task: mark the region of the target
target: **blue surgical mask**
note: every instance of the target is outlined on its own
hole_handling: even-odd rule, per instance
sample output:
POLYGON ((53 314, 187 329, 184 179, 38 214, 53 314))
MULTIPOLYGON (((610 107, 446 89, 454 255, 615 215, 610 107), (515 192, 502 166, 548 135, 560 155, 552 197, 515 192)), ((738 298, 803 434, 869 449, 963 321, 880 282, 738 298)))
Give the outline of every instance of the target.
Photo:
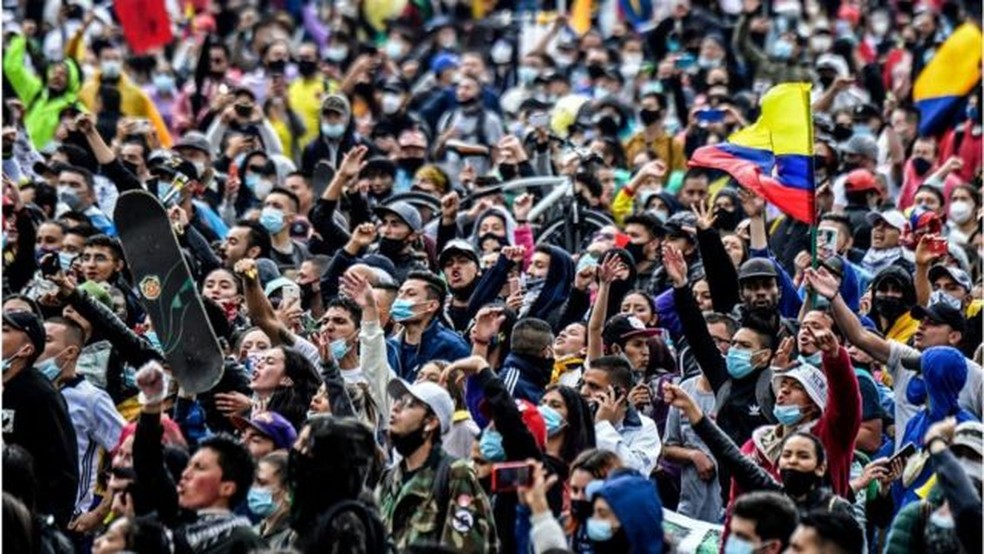
POLYGON ((857 123, 854 123, 853 126, 854 136, 873 136, 873 133, 869 125, 857 123))
POLYGON ((726 357, 726 364, 727 370, 730 376, 735 379, 740 379, 748 375, 753 372, 755 368, 752 364, 751 359, 754 352, 733 347, 728 350, 726 357))
POLYGON ((723 554, 753 554, 755 551, 755 547, 751 542, 731 534, 724 545, 723 554))
POLYGON ((407 299, 397 299, 391 307, 390 314, 392 320, 399 322, 404 321, 409 319, 415 315, 413 309, 416 304, 412 301, 407 299))
POLYGON ((124 389, 130 389, 137 388, 135 374, 136 376, 136 370, 129 366, 124 369, 123 374, 123 379, 124 389))
POLYGON ((345 130, 345 125, 341 124, 333 124, 322 122, 320 128, 323 135, 329 138, 334 139, 338 139, 344 134, 345 130))
POLYGON ((153 347, 159 351, 163 352, 163 347, 160 341, 158 334, 153 329, 144 333, 144 337, 153 347))
POLYGON ((485 431, 481 436, 479 445, 481 453, 484 459, 490 462, 501 462, 506 460, 506 454, 502 442, 502 436, 498 431, 489 429, 485 431))
POLYGON ((954 309, 960 311, 962 310, 962 304, 960 300, 940 289, 933 292, 929 299, 929 306, 938 303, 942 303, 949 306, 954 309))
POLYGON ((786 60, 792 57, 794 45, 787 40, 777 40, 773 45, 773 54, 777 59, 786 60))
POLYGON ((518 80, 524 85, 531 85, 539 75, 539 70, 531 67, 526 66, 522 66, 518 68, 518 80))
POLYGON ((273 512, 276 506, 273 499, 273 495, 271 490, 267 488, 253 486, 249 491, 247 498, 249 511, 256 516, 264 518, 273 512))
POLYGON ((773 414, 779 423, 788 426, 792 426, 800 422, 803 416, 801 407, 797 405, 784 406, 774 405, 773 414))
POLYGON ((560 431, 566 424, 562 416, 558 411, 551 407, 546 405, 539 405, 538 409, 545 422, 548 437, 554 435, 560 431))
POLYGON ((806 356, 800 355, 798 360, 802 363, 811 365, 815 367, 820 367, 822 363, 822 352, 818 350, 818 351, 812 354, 806 356))
POLYGON ((37 370, 50 382, 52 382, 61 374, 61 368, 57 365, 55 355, 36 365, 37 370))
POLYGON ((336 339, 330 343, 330 347, 333 358, 337 361, 339 361, 345 357, 349 353, 350 347, 345 339, 336 339))
POLYGON ((609 521, 592 517, 587 520, 587 534, 590 540, 596 542, 605 542, 611 540, 614 535, 614 531, 609 521))
POLYGON ((153 74, 152 79, 155 89, 159 92, 172 92, 175 88, 175 81, 174 77, 168 74, 153 74))
POLYGON ((268 206, 262 209, 259 222, 271 235, 276 234, 283 230, 285 226, 284 217, 284 213, 282 210, 268 206))
POLYGON ((12 364, 13 359, 11 358, 4 358, 2 361, 2 373, 6 373, 10 368, 12 364))
POLYGON ((69 270, 77 255, 68 252, 60 251, 58 253, 59 264, 63 272, 69 270))

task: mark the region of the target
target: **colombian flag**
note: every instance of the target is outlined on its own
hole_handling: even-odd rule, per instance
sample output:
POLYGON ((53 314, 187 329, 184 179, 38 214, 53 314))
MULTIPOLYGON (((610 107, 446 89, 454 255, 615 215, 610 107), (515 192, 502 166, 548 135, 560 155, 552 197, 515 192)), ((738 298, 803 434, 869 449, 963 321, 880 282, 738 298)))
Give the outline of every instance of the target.
POLYGON ((812 225, 815 218, 814 198, 813 133, 809 83, 784 83, 769 89, 761 100, 761 116, 754 124, 732 134, 727 142, 697 148, 689 162, 689 166, 714 168, 727 172, 742 186, 752 191, 773 204, 791 217, 812 225))
POLYGON ((982 74, 981 64, 982 32, 974 23, 964 23, 952 33, 921 72, 915 82, 913 92, 913 99, 921 114, 919 133, 923 135, 935 134, 949 123, 954 111, 962 106, 962 99, 978 84, 982 74))

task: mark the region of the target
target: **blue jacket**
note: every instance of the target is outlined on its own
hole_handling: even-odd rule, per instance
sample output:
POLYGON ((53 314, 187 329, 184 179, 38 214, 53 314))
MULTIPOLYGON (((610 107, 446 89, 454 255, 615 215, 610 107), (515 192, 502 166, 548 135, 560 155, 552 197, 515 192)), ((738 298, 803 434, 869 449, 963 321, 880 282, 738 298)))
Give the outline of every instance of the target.
POLYGON ((413 382, 420 367, 430 361, 441 359, 451 361, 466 357, 470 354, 471 350, 467 342, 457 333, 444 326, 436 317, 429 324, 423 333, 419 345, 408 345, 404 343, 402 333, 387 340, 387 355, 390 366, 398 376, 408 381, 413 382))
MULTIPOLYGON (((501 369, 497 372, 506 389, 513 398, 526 400, 538 406, 550 380, 553 368, 552 364, 523 355, 510 353, 506 358, 501 369)), ((481 406, 484 396, 484 392, 481 386, 471 385, 473 379, 469 379, 466 383, 466 403, 473 419, 479 427, 485 428, 489 422, 488 418, 484 415, 481 406)))
POLYGON ((662 510, 661 502, 653 483, 636 472, 630 470, 623 473, 618 473, 608 479, 596 494, 606 500, 625 531, 630 544, 632 554, 661 554, 663 549, 662 510))

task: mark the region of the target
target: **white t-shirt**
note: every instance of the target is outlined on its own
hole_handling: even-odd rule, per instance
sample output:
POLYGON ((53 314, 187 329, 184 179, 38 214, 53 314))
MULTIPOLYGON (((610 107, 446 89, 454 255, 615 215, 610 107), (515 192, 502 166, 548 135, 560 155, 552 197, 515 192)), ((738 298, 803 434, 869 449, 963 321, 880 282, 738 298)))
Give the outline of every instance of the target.
MULTIPOLYGON (((919 350, 896 341, 889 341, 890 351, 886 368, 893 379, 893 387, 895 395, 895 447, 897 451, 902 446, 901 442, 908 422, 921 408, 908 402, 906 398, 906 390, 911 379, 918 374, 922 354, 919 350)), ((980 419, 982 412, 982 385, 984 385, 984 377, 981 366, 967 358, 968 375, 967 379, 959 394, 958 403, 960 407, 969 411, 980 419)))

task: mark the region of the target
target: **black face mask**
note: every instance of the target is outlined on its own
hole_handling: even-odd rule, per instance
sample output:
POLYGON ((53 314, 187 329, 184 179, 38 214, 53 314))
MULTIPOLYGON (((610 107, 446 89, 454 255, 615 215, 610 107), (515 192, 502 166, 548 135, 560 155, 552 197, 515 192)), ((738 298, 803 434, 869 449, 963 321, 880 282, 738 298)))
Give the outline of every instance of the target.
POLYGON ((713 226, 722 231, 726 231, 730 232, 735 230, 739 222, 736 212, 723 209, 718 209, 714 212, 716 217, 713 226))
POLYGON ((598 79, 604 75, 604 69, 601 65, 597 64, 591 64, 587 66, 587 72, 590 79, 594 80, 598 79))
POLYGON ((849 126, 841 124, 836 124, 831 134, 834 139, 839 142, 842 142, 850 139, 853 134, 853 129, 849 126))
POLYGON ((820 477, 813 472, 805 472, 789 469, 782 469, 780 472, 781 480, 783 484, 784 490, 789 496, 796 497, 802 497, 820 485, 820 477))
POLYGON ((130 162, 125 161, 121 161, 121 164, 131 173, 135 176, 138 175, 138 166, 130 162))
POLYGON ((408 457, 418 450, 422 446, 426 440, 426 434, 423 423, 419 428, 404 435, 396 435, 391 431, 389 434, 390 442, 394 449, 404 458, 408 457))
POLYGON ((571 500, 571 515, 576 521, 584 523, 593 513, 593 505, 591 501, 581 499, 583 500, 571 500))
POLYGON ((354 88, 354 94, 360 96, 364 98, 371 98, 374 94, 375 90, 372 84, 368 83, 357 83, 354 88))
POLYGON ((846 161, 841 164, 840 169, 840 173, 848 173, 860 167, 860 164, 853 162, 848 162, 846 161))
POLYGON ((913 168, 917 175, 921 177, 926 175, 932 167, 932 162, 924 158, 916 157, 918 158, 912 158, 912 162, 913 168))
POLYGON ((317 62, 312 60, 300 60, 297 65, 299 73, 305 77, 310 77, 316 73, 317 69, 317 62))
POLYGON ((873 302, 874 307, 880 315, 890 322, 894 322, 900 316, 908 310, 902 298, 892 297, 876 297, 873 302))
POLYGON ((403 158, 399 160, 398 165, 401 168, 410 175, 414 175, 418 169, 424 165, 425 161, 423 158, 403 158))
POLYGON ((494 241, 498 244, 500 248, 510 245, 506 238, 490 232, 491 233, 486 233, 480 236, 478 242, 480 248, 484 248, 486 241, 494 241))
POLYGON ((379 252, 383 255, 392 259, 393 258, 400 255, 404 249, 406 242, 405 240, 385 238, 387 237, 384 237, 380 239, 379 246, 379 252))
POLYGON ((472 109, 478 106, 479 100, 477 96, 469 99, 458 99, 458 105, 463 108, 468 109, 472 109))
POLYGON ((619 123, 614 117, 608 116, 604 116, 597 121, 597 126, 603 135, 610 136, 616 136, 618 132, 619 123))
POLYGON ((284 73, 286 68, 286 61, 282 59, 277 60, 269 61, 266 65, 267 70, 273 73, 284 73))
POLYGON ((469 283, 456 289, 450 287, 450 291, 453 297, 458 300, 468 300, 471 296, 478 284, 478 278, 477 276, 469 283))
POLYGON ((644 109, 640 111, 640 119, 644 125, 648 126, 658 121, 662 115, 661 110, 654 110, 644 109))
POLYGON ((501 177, 503 181, 509 181, 515 179, 519 174, 518 170, 518 166, 513 164, 499 164, 498 169, 501 177))
POLYGON ((824 89, 829 88, 833 83, 835 78, 832 76, 820 76, 819 80, 824 89))
POLYGON ((636 243, 630 242, 623 247, 632 257, 636 264, 639 264, 647 260, 644 251, 646 244, 644 243, 636 243))

